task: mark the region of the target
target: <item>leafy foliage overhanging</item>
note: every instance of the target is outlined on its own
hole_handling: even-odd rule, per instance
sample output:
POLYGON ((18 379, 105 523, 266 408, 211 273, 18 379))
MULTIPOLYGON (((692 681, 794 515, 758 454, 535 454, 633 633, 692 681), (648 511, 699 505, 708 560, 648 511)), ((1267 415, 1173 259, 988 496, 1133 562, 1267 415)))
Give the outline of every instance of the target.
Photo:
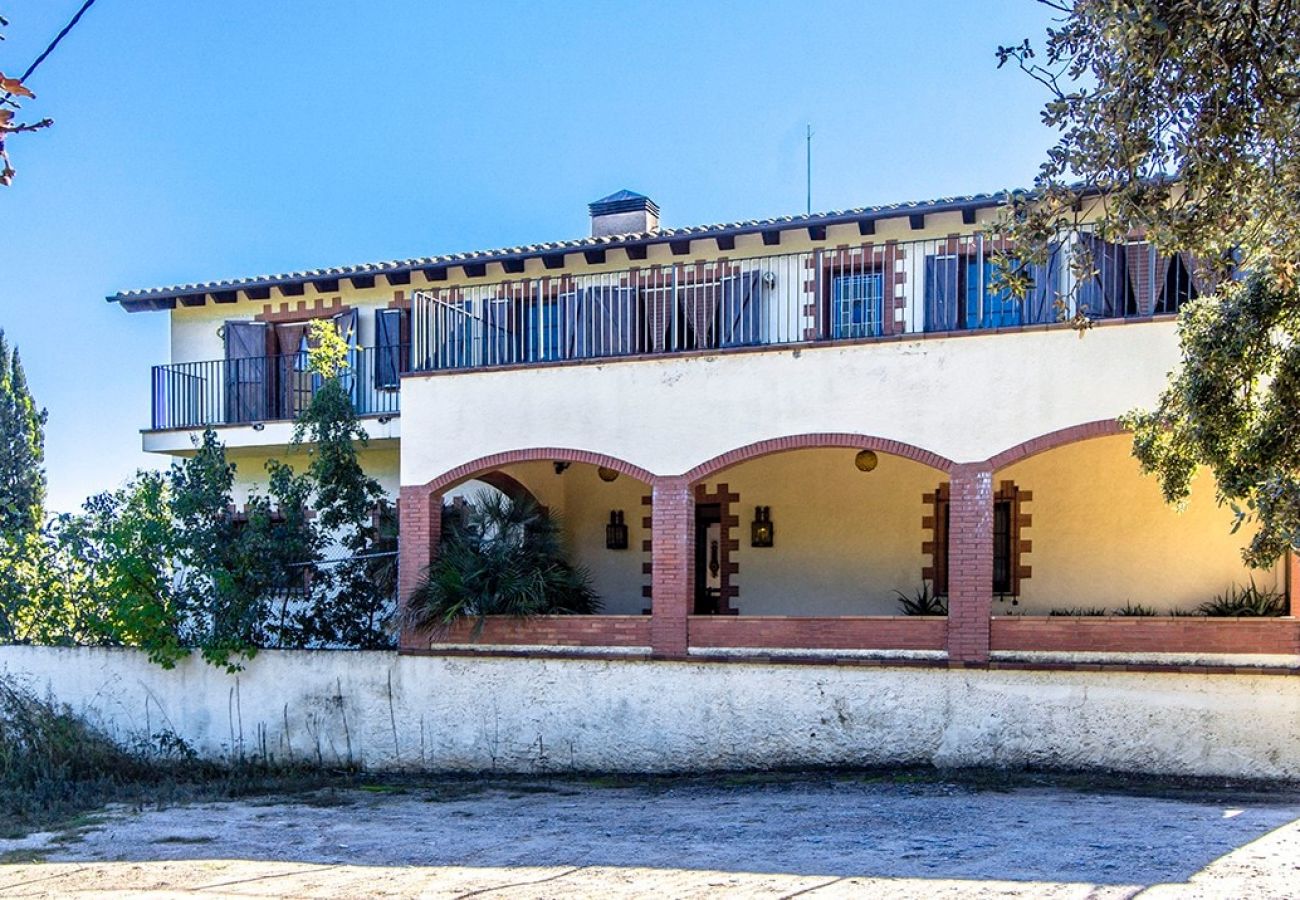
MULTIPOLYGON (((1061 13, 1040 56, 1029 41, 998 49, 999 65, 1013 62, 1049 90, 1042 121, 1060 133, 1037 177, 1034 196, 1012 198, 1002 227, 1024 260, 1042 259, 1052 240, 1094 218, 1105 236, 1143 232, 1162 253, 1187 252, 1215 290, 1183 308, 1180 325, 1182 362, 1153 410, 1135 411, 1124 420, 1135 433, 1135 454, 1145 470, 1158 476, 1168 501, 1185 501, 1196 469, 1205 465, 1215 474, 1219 500, 1235 510, 1237 526, 1253 526, 1246 561, 1263 566, 1300 543, 1300 239, 1295 212, 1300 203, 1300 6, 1292 0, 1039 0, 1061 13)), ((1087 270, 1086 258, 1072 263, 1087 270)))

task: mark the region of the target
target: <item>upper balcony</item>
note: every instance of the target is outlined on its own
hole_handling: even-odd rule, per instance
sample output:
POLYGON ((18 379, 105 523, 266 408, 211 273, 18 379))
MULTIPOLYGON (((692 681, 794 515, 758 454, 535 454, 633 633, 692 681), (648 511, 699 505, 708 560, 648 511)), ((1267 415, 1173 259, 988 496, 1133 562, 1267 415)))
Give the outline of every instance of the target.
MULTIPOLYGON (((321 385, 321 378, 310 371, 306 352, 277 356, 255 355, 206 361, 177 363, 152 367, 151 431, 203 429, 210 426, 243 425, 261 431, 270 423, 292 421, 306 408, 321 385)), ((351 349, 342 379, 359 416, 379 417, 381 425, 400 413, 399 376, 405 370, 410 348, 395 345, 387 347, 351 349)))
POLYGON ((945 336, 1047 326, 1082 311, 1092 320, 1144 319, 1174 312, 1203 288, 1187 256, 1162 256, 1144 241, 1110 243, 1087 233, 1054 243, 1047 262, 1027 269, 1033 286, 1022 299, 995 285, 995 259, 999 253, 1015 260, 1015 248, 995 238, 969 234, 928 240, 872 242, 741 258, 724 256, 600 271, 428 288, 414 292, 411 366, 418 372, 558 364, 583 361, 808 344, 860 342, 908 336, 945 336), (1086 244, 1092 272, 1081 278, 1071 264, 1079 242, 1086 244))

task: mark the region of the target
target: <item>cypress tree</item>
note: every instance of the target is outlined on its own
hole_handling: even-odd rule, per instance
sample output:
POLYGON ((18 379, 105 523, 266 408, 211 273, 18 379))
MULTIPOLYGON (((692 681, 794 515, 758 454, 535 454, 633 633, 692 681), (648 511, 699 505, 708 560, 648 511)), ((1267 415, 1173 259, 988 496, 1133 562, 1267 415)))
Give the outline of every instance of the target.
POLYGON ((4 332, 0 329, 0 532, 17 533, 33 531, 43 524, 46 482, 44 468, 44 427, 47 417, 46 411, 38 408, 30 393, 18 349, 10 350, 4 332))

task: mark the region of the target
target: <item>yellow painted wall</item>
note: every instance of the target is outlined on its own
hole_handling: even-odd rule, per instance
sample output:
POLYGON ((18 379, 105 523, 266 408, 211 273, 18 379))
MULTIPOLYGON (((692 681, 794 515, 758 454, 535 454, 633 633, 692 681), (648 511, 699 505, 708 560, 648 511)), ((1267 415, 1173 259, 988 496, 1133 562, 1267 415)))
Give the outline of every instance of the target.
POLYGON ((900 612, 895 590, 911 594, 921 585, 922 543, 928 536, 921 527, 924 510, 921 494, 934 490, 945 476, 932 468, 902 458, 880 454, 878 468, 865 474, 855 467, 853 450, 821 449, 786 452, 748 461, 708 479, 709 492, 722 482, 741 497, 732 512, 739 517, 739 550, 732 558, 739 563, 739 597, 733 602, 742 615, 892 615, 900 612), (776 537, 772 548, 751 547, 750 525, 756 505, 770 506, 776 537))
POLYGON ((1128 437, 1122 435, 1070 444, 1027 459, 995 475, 995 484, 1007 478, 1034 495, 1022 510, 1032 514, 1032 524, 1021 536, 1032 541, 1032 551, 1022 561, 1032 567, 1032 577, 1024 582, 1021 603, 995 602, 995 614, 1018 612, 1043 615, 1055 607, 1119 607, 1130 601, 1160 610, 1193 608, 1234 584, 1244 584, 1252 574, 1260 587, 1282 588, 1281 569, 1251 573, 1239 557, 1248 536, 1230 534, 1231 511, 1216 505, 1212 477, 1205 472, 1196 479, 1191 500, 1181 512, 1164 504, 1156 479, 1141 474, 1128 437))

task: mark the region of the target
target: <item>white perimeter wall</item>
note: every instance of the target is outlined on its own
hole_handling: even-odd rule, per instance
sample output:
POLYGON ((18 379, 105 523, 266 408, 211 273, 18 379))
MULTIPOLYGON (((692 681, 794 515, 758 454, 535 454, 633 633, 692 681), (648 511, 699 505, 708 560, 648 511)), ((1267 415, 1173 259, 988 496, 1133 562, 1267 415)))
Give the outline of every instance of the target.
POLYGON ((124 739, 171 729, 207 757, 265 751, 276 757, 358 763, 371 769, 655 772, 818 765, 855 766, 901 763, 1100 768, 1150 773, 1300 778, 1300 679, 1284 676, 1009 671, 503 658, 405 657, 379 652, 266 651, 235 676, 193 660, 165 672, 131 650, 0 647, 0 671, 19 677, 41 694, 48 693, 124 739))

